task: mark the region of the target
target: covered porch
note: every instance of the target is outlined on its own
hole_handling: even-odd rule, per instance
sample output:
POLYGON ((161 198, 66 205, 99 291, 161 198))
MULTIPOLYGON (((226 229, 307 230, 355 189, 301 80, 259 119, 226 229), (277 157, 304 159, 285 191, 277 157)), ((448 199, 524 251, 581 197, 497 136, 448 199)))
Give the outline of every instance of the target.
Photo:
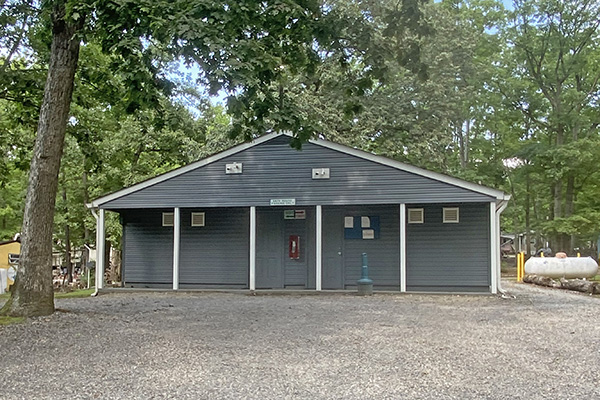
MULTIPOLYGON (((499 272, 499 240, 498 233, 500 206, 492 202, 478 207, 465 205, 461 207, 463 218, 467 218, 469 209, 485 207, 485 211, 477 211, 476 219, 484 213, 485 224, 478 230, 460 233, 443 240, 427 242, 423 237, 428 237, 427 224, 415 225, 408 222, 409 210, 423 205, 405 204, 349 206, 320 205, 310 206, 258 206, 227 208, 189 208, 118 210, 123 220, 123 287, 180 290, 200 289, 207 290, 235 289, 240 290, 353 290, 360 275, 361 263, 360 254, 365 251, 369 256, 370 275, 376 290, 397 292, 444 291, 464 292, 481 291, 497 293, 499 272), (440 259, 449 258, 448 249, 459 245, 458 254, 464 255, 473 245, 473 239, 477 242, 472 266, 466 265, 462 271, 440 266, 440 259), (445 287, 438 287, 440 279, 445 287)), ((98 289, 103 289, 104 266, 105 218, 107 210, 100 208, 97 212, 98 265, 96 279, 98 289)), ((428 216, 444 205, 426 205, 428 216)))

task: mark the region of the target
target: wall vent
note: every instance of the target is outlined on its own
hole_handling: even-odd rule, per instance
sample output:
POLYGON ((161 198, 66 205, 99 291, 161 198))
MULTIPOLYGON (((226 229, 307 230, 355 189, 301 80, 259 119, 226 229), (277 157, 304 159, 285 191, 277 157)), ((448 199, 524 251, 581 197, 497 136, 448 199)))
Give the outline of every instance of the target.
POLYGON ((312 179, 329 179, 330 177, 330 169, 328 168, 313 168, 312 171, 312 179))
POLYGON ((205 213, 203 212, 192 212, 191 215, 191 226, 194 227, 204 227, 205 225, 205 213))
POLYGON ((162 213, 162 226, 165 227, 173 227, 174 225, 174 213, 170 212, 172 213, 163 212, 165 213, 162 213))
POLYGON ((443 210, 443 223, 459 223, 459 208, 457 207, 444 207, 443 210))
POLYGON ((241 174, 243 171, 243 167, 242 163, 233 162, 235 163, 230 163, 226 164, 226 166, 225 170, 226 174, 241 174))
POLYGON ((424 222, 424 209, 422 208, 412 208, 408 209, 408 223, 411 224, 423 224, 424 222))

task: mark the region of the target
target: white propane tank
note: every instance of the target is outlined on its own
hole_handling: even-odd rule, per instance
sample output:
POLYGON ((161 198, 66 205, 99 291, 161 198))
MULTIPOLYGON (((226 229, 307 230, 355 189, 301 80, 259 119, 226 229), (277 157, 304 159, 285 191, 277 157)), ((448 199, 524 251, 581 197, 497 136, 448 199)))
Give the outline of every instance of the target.
POLYGON ((530 257, 525 264, 525 273, 527 274, 544 276, 552 278, 590 278, 595 276, 598 271, 598 264, 590 257, 569 257, 565 258, 545 257, 530 257))

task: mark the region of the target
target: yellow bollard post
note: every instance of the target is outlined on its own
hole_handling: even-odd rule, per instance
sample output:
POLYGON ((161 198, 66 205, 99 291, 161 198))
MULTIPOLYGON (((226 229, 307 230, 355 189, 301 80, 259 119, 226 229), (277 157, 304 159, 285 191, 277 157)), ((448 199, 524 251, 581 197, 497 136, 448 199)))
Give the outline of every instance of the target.
POLYGON ((521 259, 520 268, 521 266, 520 273, 520 279, 521 283, 523 281, 524 273, 524 254, 525 253, 521 252, 521 259))
POLYGON ((580 253, 578 251, 577 255, 578 259, 580 257, 580 253))
POLYGON ((525 262, 524 256, 524 252, 520 252, 519 255, 519 277, 518 281, 521 282, 523 281, 524 275, 524 260, 525 262))
POLYGON ((525 263, 525 253, 521 252, 521 278, 520 282, 523 282, 524 269, 525 263))
POLYGON ((520 282, 521 280, 521 252, 517 253, 517 282, 520 282))

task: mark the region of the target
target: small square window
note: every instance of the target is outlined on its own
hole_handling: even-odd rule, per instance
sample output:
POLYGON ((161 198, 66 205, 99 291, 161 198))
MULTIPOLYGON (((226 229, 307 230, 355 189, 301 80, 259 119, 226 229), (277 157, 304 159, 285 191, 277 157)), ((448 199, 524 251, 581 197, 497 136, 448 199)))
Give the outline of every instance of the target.
POLYGON ((205 213, 203 212, 192 212, 191 215, 191 226, 194 227, 204 227, 205 225, 205 213))
POLYGON ((459 223, 459 208, 457 207, 444 207, 443 210, 443 223, 459 223))
POLYGON ((170 212, 172 213, 162 213, 162 226, 165 227, 173 227, 174 225, 174 213, 170 212))
POLYGON ((422 208, 410 208, 412 209, 408 209, 408 223, 411 224, 423 224, 424 222, 424 209, 422 208))

